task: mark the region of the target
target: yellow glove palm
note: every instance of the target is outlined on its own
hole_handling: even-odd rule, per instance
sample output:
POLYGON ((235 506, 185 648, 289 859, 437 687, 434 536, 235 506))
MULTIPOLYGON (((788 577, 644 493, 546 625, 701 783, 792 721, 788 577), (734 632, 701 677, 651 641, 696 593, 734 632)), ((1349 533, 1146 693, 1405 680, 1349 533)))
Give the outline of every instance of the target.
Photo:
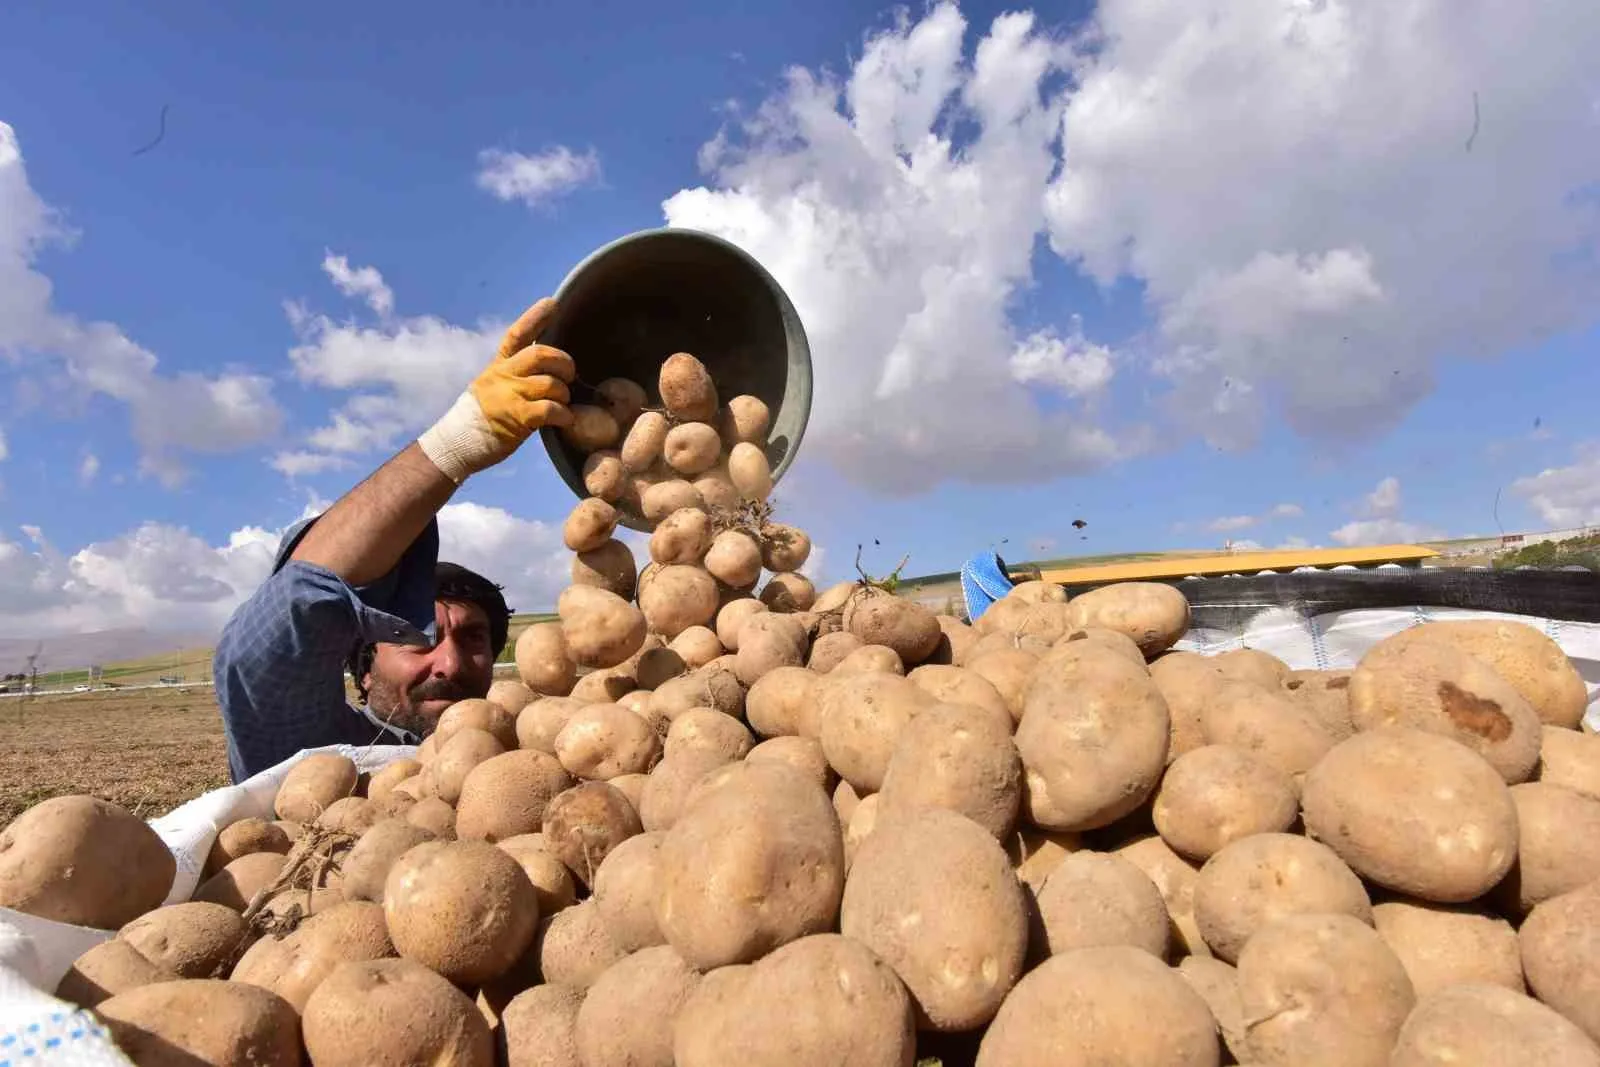
POLYGON ((534 304, 507 330, 492 361, 457 399, 450 410, 418 439, 420 447, 439 469, 456 483, 507 458, 535 431, 545 425, 566 426, 571 422, 568 385, 576 375, 573 361, 565 352, 534 342, 556 312, 555 300, 546 298, 534 304))

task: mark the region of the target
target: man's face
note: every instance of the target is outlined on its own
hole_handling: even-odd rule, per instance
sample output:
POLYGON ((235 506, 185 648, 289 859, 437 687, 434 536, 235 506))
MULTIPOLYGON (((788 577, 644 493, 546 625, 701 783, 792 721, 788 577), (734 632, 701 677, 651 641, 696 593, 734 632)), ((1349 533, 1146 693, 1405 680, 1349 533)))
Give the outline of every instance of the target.
POLYGON ((431 733, 444 709, 459 700, 485 697, 492 681, 494 654, 487 615, 478 605, 461 602, 440 602, 436 604, 437 643, 431 647, 396 644, 377 644, 368 680, 369 708, 379 719, 423 737, 431 733))

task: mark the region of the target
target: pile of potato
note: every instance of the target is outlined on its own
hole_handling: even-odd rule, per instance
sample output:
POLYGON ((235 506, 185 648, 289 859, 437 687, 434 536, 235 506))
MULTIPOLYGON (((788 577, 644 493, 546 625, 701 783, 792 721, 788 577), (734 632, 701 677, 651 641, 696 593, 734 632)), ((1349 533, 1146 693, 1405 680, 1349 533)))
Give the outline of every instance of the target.
POLYGON ((222 829, 193 902, 162 907, 174 862, 147 825, 111 804, 79 796, 43 802, 0 836, 0 905, 119 932, 77 961, 58 993, 95 1011, 140 1063, 602 1067, 909 1067, 925 1058, 984 1067, 1529 1064, 1600 1067, 1600 738, 1579 731, 1585 686, 1556 645, 1534 628, 1506 623, 1430 622, 1377 644, 1353 671, 1294 671, 1259 650, 1208 656, 1168 651, 1189 626, 1188 603, 1166 584, 1120 583, 1067 600, 1060 587, 1024 582, 970 626, 859 580, 816 593, 803 576, 807 535, 770 519, 760 401, 719 400, 699 363, 679 354, 662 368, 657 412, 635 383, 603 383, 604 408, 579 409, 573 438, 589 450, 589 498, 566 523, 574 573, 557 621, 529 628, 515 645, 520 678, 448 709, 417 755, 365 777, 345 758, 316 754, 294 767, 276 799, 277 822, 249 818, 222 829), (618 508, 638 507, 654 526, 645 570, 613 536, 618 508))

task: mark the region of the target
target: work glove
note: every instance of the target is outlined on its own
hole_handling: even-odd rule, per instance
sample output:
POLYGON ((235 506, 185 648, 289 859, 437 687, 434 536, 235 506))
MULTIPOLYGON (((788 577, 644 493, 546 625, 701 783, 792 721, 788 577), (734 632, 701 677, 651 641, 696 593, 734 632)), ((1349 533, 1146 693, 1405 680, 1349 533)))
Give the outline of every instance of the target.
POLYGON ((564 427, 571 423, 568 385, 575 377, 574 361, 564 352, 535 342, 556 312, 556 301, 547 297, 530 306, 506 332, 493 359, 443 416, 417 439, 422 450, 437 467, 456 484, 510 456, 529 436, 545 425, 564 427))

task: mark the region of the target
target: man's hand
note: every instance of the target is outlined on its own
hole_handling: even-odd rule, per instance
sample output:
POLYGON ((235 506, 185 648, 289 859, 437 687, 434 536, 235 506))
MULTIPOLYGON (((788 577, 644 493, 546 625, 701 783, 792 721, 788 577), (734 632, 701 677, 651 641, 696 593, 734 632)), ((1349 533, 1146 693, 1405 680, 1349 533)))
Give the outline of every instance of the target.
POLYGON ((573 360, 564 352, 535 342, 557 310, 555 300, 546 297, 528 308, 504 334, 494 359, 459 397, 449 411, 417 440, 424 454, 453 482, 460 485, 466 478, 509 457, 533 432, 546 425, 561 427, 571 424, 568 387, 575 375, 573 360))

